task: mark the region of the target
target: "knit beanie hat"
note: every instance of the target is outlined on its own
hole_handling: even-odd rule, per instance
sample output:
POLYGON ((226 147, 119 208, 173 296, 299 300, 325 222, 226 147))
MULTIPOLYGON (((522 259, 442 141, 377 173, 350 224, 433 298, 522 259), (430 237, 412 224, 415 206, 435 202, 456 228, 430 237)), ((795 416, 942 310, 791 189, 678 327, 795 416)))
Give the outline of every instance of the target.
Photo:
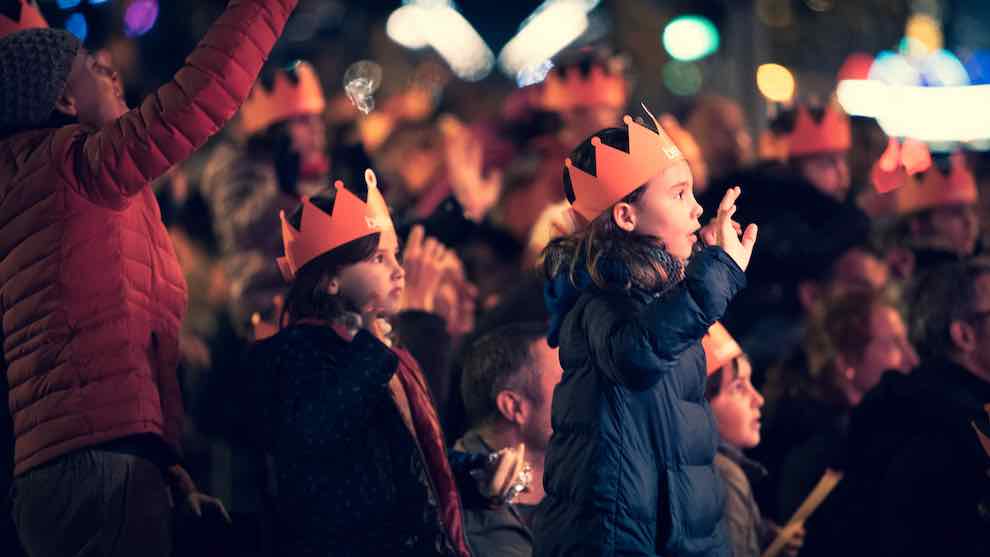
POLYGON ((63 92, 75 58, 81 46, 80 41, 68 31, 46 28, 39 28, 16 32, 0 39, 0 132, 38 128, 46 122, 55 108, 56 102, 63 92))

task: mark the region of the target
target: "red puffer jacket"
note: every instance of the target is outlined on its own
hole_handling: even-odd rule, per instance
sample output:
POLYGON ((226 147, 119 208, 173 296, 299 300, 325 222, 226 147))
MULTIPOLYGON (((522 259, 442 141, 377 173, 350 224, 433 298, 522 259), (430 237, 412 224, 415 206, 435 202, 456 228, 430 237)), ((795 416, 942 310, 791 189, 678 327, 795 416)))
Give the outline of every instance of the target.
POLYGON ((297 0, 233 0, 173 79, 133 110, 97 131, 76 125, 21 133, 0 141, 0 299, 10 407, 15 433, 15 475, 22 473, 70 451, 135 434, 150 433, 162 436, 178 453, 183 412, 176 372, 179 327, 186 310, 186 286, 149 183, 188 156, 232 117, 249 92, 297 0))

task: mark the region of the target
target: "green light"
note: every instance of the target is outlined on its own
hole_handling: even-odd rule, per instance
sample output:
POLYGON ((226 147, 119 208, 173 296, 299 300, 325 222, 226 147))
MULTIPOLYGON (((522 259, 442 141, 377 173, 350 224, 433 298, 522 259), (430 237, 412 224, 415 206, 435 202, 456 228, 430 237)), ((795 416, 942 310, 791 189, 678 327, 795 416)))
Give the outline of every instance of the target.
POLYGON ((703 80, 700 68, 695 63, 671 61, 664 65, 662 73, 664 83, 671 92, 680 96, 690 96, 696 94, 700 89, 703 80))
POLYGON ((688 62, 701 59, 713 53, 718 49, 720 40, 718 31, 713 23, 705 17, 696 15, 687 15, 674 18, 664 29, 662 33, 662 45, 673 59, 688 62))

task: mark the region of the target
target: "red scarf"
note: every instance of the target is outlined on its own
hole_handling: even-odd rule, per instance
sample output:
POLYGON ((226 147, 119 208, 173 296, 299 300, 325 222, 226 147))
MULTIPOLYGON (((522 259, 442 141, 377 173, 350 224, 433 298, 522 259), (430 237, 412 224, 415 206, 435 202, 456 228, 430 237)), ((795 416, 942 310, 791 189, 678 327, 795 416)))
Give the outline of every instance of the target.
POLYGON ((471 553, 467 546, 463 524, 462 508, 455 480, 446 453, 443 434, 438 415, 429 393, 428 387, 418 364, 410 353, 400 348, 391 348, 399 358, 399 365, 396 373, 408 400, 417 441, 420 447, 439 500, 440 511, 443 522, 458 554, 463 557, 470 557, 471 553))

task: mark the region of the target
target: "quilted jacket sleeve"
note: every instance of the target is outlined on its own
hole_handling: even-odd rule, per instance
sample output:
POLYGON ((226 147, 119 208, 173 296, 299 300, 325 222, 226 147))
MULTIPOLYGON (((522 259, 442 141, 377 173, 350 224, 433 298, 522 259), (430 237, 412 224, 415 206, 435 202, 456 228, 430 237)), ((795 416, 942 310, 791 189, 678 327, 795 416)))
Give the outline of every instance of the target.
POLYGON ((617 301, 603 298, 588 306, 585 311, 591 346, 600 368, 609 373, 614 381, 635 388, 647 388, 659 379, 660 374, 676 365, 678 356, 703 337, 712 323, 721 318, 733 296, 745 286, 745 274, 721 248, 710 247, 693 257, 687 268, 684 280, 669 294, 649 304, 642 310, 635 313, 622 307, 617 301))
POLYGON ((94 203, 117 209, 125 208, 129 199, 174 165, 186 159, 234 115, 250 91, 260 71, 298 0, 233 0, 198 45, 172 80, 144 100, 139 106, 95 132, 86 132, 76 125, 63 128, 56 136, 54 148, 64 178, 74 189, 94 203))

